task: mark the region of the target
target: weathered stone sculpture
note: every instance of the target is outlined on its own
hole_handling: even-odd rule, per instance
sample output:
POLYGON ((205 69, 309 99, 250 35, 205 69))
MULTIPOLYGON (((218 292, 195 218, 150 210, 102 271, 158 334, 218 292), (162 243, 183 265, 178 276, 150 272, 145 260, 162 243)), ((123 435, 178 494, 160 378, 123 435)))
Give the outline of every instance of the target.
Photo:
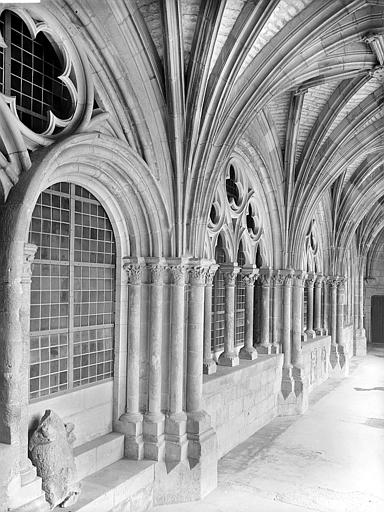
POLYGON ((63 507, 71 506, 77 501, 80 490, 80 486, 77 481, 76 468, 74 459, 72 446, 75 439, 73 431, 74 425, 70 423, 65 424, 57 414, 50 410, 46 410, 37 428, 31 438, 29 445, 30 454, 32 462, 36 466, 38 475, 42 478, 42 485, 46 498, 52 509, 59 505, 63 507))

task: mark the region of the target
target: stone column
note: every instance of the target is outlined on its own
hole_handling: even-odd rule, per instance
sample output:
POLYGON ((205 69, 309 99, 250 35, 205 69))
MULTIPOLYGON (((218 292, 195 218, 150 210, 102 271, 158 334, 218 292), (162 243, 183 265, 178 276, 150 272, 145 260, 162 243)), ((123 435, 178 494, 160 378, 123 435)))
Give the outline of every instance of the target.
POLYGON ((37 250, 37 246, 32 244, 26 243, 24 247, 23 273, 21 278, 22 294, 23 298, 20 308, 20 318, 22 334, 22 373, 25 378, 21 379, 20 385, 21 389, 21 400, 20 431, 20 466, 21 486, 35 479, 36 471, 28 457, 28 428, 29 380, 30 342, 30 307, 32 267, 35 255, 37 250))
POLYGON ((240 349, 239 356, 242 359, 253 360, 257 358, 257 352, 253 345, 253 339, 254 295, 254 286, 258 274, 258 270, 254 265, 250 267, 243 267, 242 272, 242 278, 245 284, 245 333, 244 346, 240 349))
POLYGON ((318 274, 314 284, 315 289, 315 293, 314 322, 314 328, 316 335, 323 335, 322 320, 322 284, 324 280, 324 276, 322 274, 318 274))
POLYGON ((326 337, 329 333, 329 291, 328 278, 324 276, 323 283, 323 332, 326 337))
POLYGON ((330 328, 331 342, 330 363, 332 368, 334 368, 338 365, 339 361, 336 338, 338 333, 336 332, 337 326, 337 290, 338 276, 329 276, 327 282, 329 286, 330 292, 330 328))
POLYGON ((137 260, 125 259, 123 267, 127 274, 128 284, 128 321, 127 344, 127 369, 126 392, 126 412, 121 416, 116 429, 125 434, 125 457, 137 460, 141 460, 144 456, 143 425, 143 417, 139 410, 139 383, 141 328, 141 298, 143 275, 145 267, 144 263, 137 260))
POLYGON ((302 369, 303 367, 302 342, 302 313, 303 303, 304 287, 307 274, 301 270, 296 270, 293 278, 292 325, 292 363, 295 368, 302 369))
POLYGON ((187 340, 187 368, 186 397, 188 444, 188 452, 189 462, 192 467, 200 462, 205 468, 208 463, 210 469, 206 475, 206 486, 210 489, 216 485, 217 481, 216 434, 211 426, 210 416, 202 408, 203 381, 202 377, 203 359, 204 317, 204 289, 206 281, 206 275, 211 263, 203 260, 190 263, 188 267, 190 289, 187 340))
POLYGON ((183 410, 184 368, 184 336, 185 314, 185 292, 186 266, 183 264, 169 265, 171 276, 171 329, 170 352, 170 398, 169 405, 170 413, 165 422, 166 440, 166 460, 176 462, 186 459, 188 446, 187 441, 186 426, 187 416, 183 410))
POLYGON ((294 275, 294 271, 289 269, 290 270, 282 270, 281 273, 284 279, 283 286, 283 347, 284 359, 283 372, 292 368, 291 357, 291 325, 292 305, 291 301, 292 293, 292 280, 294 275))
POLYGON ((356 315, 355 345, 354 350, 354 355, 359 356, 365 356, 367 351, 367 345, 366 334, 363 321, 364 317, 364 292, 363 265, 361 261, 360 265, 360 269, 357 276, 356 283, 356 303, 355 307, 356 315))
POLYGON ((344 338, 344 314, 345 292, 345 287, 346 277, 339 277, 337 284, 337 307, 336 330, 336 337, 337 345, 339 356, 339 360, 340 368, 343 369, 346 365, 348 356, 344 338))
POLYGON ((164 416, 161 410, 161 401, 162 379, 161 365, 162 345, 163 315, 163 288, 164 266, 163 261, 156 259, 148 259, 148 266, 151 280, 150 287, 149 341, 148 366, 149 366, 148 385, 148 411, 144 418, 144 448, 145 458, 156 460, 162 460, 164 457, 165 446, 164 431, 164 416))
POLYGON ((217 365, 212 356, 211 344, 212 316, 212 299, 213 281, 215 274, 219 267, 217 264, 212 264, 206 274, 205 298, 204 305, 204 344, 203 367, 203 374, 212 374, 216 372, 217 365))
POLYGON ((314 283, 316 279, 316 274, 312 272, 308 273, 307 280, 307 288, 308 292, 307 303, 307 328, 306 333, 309 338, 315 338, 315 332, 313 328, 313 324, 314 302, 314 283))
POLYGON ((235 288, 237 275, 241 269, 236 264, 230 265, 224 263, 221 267, 225 282, 225 319, 224 342, 224 352, 221 353, 218 360, 218 365, 229 366, 237 366, 239 363, 239 358, 234 349, 235 317, 235 288))
POLYGON ((271 354, 271 345, 269 337, 270 333, 270 294, 271 286, 272 270, 269 268, 260 268, 259 280, 261 285, 261 322, 260 343, 257 347, 258 352, 264 354, 271 354))
POLYGON ((278 271, 274 271, 272 277, 273 301, 272 328, 272 353, 281 353, 281 348, 279 340, 281 339, 282 313, 282 305, 283 301, 282 292, 282 287, 284 280, 280 272, 278 271))

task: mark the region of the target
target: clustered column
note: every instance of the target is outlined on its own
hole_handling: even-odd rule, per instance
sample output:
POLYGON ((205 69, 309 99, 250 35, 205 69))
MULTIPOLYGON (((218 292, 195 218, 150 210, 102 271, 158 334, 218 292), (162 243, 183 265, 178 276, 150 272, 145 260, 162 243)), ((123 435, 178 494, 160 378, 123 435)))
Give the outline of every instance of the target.
POLYGON ((343 368, 346 362, 346 349, 344 341, 344 313, 345 291, 345 277, 339 277, 337 284, 337 321, 336 332, 340 367, 343 368))
POLYGON ((242 278, 245 284, 245 330, 244 345, 239 352, 239 357, 242 359, 253 360, 257 358, 257 351, 253 345, 254 314, 254 285, 259 271, 253 267, 249 269, 245 268, 242 269, 242 278))

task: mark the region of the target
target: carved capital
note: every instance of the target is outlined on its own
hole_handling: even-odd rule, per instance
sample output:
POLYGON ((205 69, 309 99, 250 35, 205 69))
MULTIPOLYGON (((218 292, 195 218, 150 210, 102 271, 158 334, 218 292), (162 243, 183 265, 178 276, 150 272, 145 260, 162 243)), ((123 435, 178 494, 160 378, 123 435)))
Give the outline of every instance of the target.
POLYGON ((371 47, 372 52, 376 55, 378 61, 382 66, 384 63, 384 34, 368 33, 363 37, 363 41, 371 47))
POLYGON ((33 244, 27 243, 24 246, 23 268, 22 281, 30 281, 32 274, 33 263, 37 249, 37 246, 33 244))
POLYGON ((259 269, 257 269, 255 265, 250 265, 252 266, 246 266, 242 267, 241 272, 241 279, 243 283, 247 286, 254 286, 255 283, 258 278, 259 274, 259 269))
POLYGON ((134 285, 140 285, 142 282, 144 270, 144 265, 140 263, 131 263, 127 262, 123 264, 123 268, 126 272, 127 273, 128 283, 134 285))
POLYGON ((164 272, 164 265, 161 263, 156 263, 152 264, 149 264, 148 267, 150 271, 151 279, 151 283, 155 285, 161 285, 163 284, 164 272))
POLYGON ((261 268, 259 272, 259 281, 262 287, 263 286, 270 286, 273 274, 272 269, 268 268, 261 268))
POLYGON ((185 285, 186 277, 186 272, 187 270, 185 265, 181 264, 179 265, 169 265, 168 269, 172 277, 172 283, 178 286, 182 286, 185 285))
POLYGON ((337 286, 339 290, 340 291, 344 291, 345 287, 345 286, 347 279, 345 276, 339 276, 338 279, 337 286))
POLYGON ((317 274, 317 276, 314 285, 317 288, 321 288, 323 283, 325 279, 325 276, 322 274, 317 274))
POLYGON ((276 285, 281 286, 284 284, 284 277, 281 271, 279 270, 277 270, 273 272, 272 277, 273 284, 276 286, 276 285))
POLYGON ((279 271, 281 273, 283 280, 283 285, 287 287, 293 286, 292 285, 292 284, 294 276, 294 270, 292 269, 284 269, 279 271))
POLYGON ((305 271, 301 270, 295 270, 294 273, 293 281, 293 285, 299 287, 304 287, 304 285, 307 279, 307 274, 305 271))
POLYGON ((332 289, 336 289, 338 284, 338 276, 328 276, 327 279, 327 283, 330 287, 332 289))
POLYGON ((219 267, 220 266, 216 264, 212 264, 207 271, 206 278, 206 284, 208 285, 212 285, 214 277, 219 267))
POLYGON ((310 272, 307 274, 306 283, 308 287, 313 287, 317 277, 316 273, 310 272))
POLYGON ((206 277, 208 270, 208 268, 204 266, 200 265, 196 265, 194 266, 190 266, 188 269, 189 281, 191 285, 198 286, 205 285, 206 281, 206 277))
POLYGON ((226 286, 235 286, 237 277, 240 271, 240 268, 238 267, 231 266, 230 268, 222 266, 221 268, 226 286))

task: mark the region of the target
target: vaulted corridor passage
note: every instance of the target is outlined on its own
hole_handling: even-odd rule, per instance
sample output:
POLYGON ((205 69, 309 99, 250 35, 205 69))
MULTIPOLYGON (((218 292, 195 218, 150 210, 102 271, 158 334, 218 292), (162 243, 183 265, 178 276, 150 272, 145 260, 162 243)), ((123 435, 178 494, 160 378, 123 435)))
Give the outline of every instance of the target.
POLYGON ((384 348, 372 348, 367 357, 352 359, 350 376, 342 380, 329 380, 319 387, 311 396, 309 409, 303 416, 295 418, 277 418, 223 457, 219 463, 219 487, 201 502, 156 507, 155 512, 225 512, 229 511, 244 512, 297 512, 310 511, 333 512, 378 512, 384 509, 384 348))

